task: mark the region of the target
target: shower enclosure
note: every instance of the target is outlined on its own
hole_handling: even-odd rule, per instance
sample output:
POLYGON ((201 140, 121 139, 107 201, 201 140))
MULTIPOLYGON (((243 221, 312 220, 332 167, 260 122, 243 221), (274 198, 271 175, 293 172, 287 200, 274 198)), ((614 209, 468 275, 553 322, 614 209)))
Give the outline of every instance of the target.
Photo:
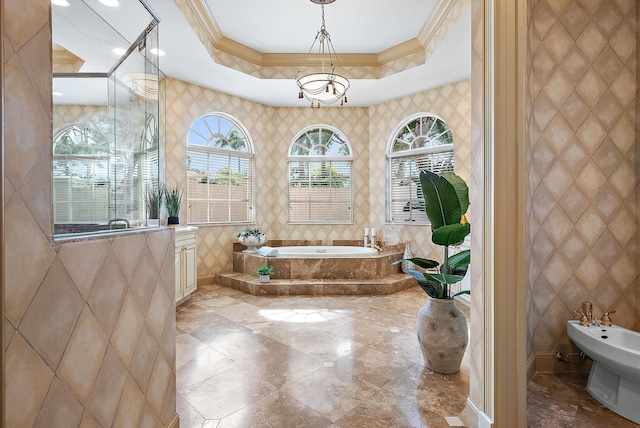
POLYGON ((114 8, 96 0, 78 0, 69 3, 65 1, 52 2, 53 112, 53 192, 54 234, 58 236, 159 226, 160 151, 160 110, 162 102, 162 77, 158 65, 158 18, 144 1, 122 1, 114 8))

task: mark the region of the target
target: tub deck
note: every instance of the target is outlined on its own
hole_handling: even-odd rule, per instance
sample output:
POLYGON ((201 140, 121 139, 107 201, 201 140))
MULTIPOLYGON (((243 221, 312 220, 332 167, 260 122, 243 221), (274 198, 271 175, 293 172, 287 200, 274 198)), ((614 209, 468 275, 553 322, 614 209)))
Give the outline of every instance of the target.
POLYGON ((233 272, 216 275, 217 284, 256 295, 384 295, 399 292, 418 285, 412 277, 401 272, 400 265, 392 265, 393 262, 403 257, 404 247, 386 248, 382 253, 371 256, 357 257, 321 257, 317 258, 291 257, 263 257, 256 254, 243 253, 242 248, 234 247, 233 258, 233 272), (271 265, 274 269, 270 283, 260 283, 255 272, 258 267, 265 264, 271 265))
POLYGON ((235 272, 217 275, 217 284, 255 295, 311 295, 315 296, 322 295, 384 295, 393 294, 416 286, 415 280, 408 275, 402 273, 391 275, 381 279, 357 280, 331 279, 296 280, 286 279, 273 279, 268 283, 260 283, 257 276, 235 272))

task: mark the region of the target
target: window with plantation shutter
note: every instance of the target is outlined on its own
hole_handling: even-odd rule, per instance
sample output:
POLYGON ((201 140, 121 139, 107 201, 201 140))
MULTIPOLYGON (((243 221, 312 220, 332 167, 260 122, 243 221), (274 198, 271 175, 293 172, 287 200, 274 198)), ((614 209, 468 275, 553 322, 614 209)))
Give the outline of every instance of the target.
POLYGON ((215 224, 244 223, 253 222, 253 163, 254 155, 248 132, 236 119, 223 113, 213 113, 204 116, 195 121, 187 136, 187 192, 188 224, 209 223, 215 224))
POLYGON ((352 165, 352 150, 345 136, 335 129, 324 125, 315 125, 300 132, 294 139, 290 146, 288 163, 289 195, 289 223, 353 223, 353 194, 351 169, 352 165))
POLYGON ((411 222, 421 224, 427 224, 428 220, 425 213, 424 202, 419 177, 420 170, 428 170, 437 173, 454 171, 453 137, 448 125, 439 117, 429 114, 417 114, 406 119, 396 128, 388 145, 387 154, 387 222, 411 222))

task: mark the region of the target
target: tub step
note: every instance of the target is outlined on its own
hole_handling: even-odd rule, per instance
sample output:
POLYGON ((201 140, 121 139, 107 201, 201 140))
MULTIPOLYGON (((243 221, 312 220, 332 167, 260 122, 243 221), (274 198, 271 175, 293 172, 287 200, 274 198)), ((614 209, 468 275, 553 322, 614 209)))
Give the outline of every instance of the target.
POLYGON ((305 280, 272 279, 269 283, 260 283, 256 275, 249 275, 236 272, 219 274, 215 277, 217 284, 255 295, 387 295, 402 291, 417 285, 416 281, 410 276, 402 273, 390 275, 376 280, 313 279, 305 280))

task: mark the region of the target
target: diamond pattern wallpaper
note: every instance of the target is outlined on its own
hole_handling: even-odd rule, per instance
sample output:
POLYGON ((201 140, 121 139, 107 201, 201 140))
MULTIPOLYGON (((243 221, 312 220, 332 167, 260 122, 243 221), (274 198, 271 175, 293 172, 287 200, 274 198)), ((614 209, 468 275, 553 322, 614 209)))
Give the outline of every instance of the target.
MULTIPOLYGON (((32 0, 9 0, 4 2, 5 24, 5 111, 5 249, 5 297, 4 342, 7 406, 6 423, 8 427, 51 426, 169 426, 176 420, 175 385, 174 246, 171 230, 60 242, 52 242, 52 153, 51 140, 52 124, 50 60, 51 39, 50 14, 48 3, 32 0)), ((58 111, 54 119, 85 116, 96 108, 71 106, 58 111)))
POLYGON ((531 196, 528 209, 530 247, 528 322, 529 354, 572 349, 564 325, 584 300, 593 302, 595 316, 600 317, 604 311, 616 310, 615 323, 627 327, 638 326, 636 279, 638 274, 636 259, 637 208, 636 129, 637 60, 636 5, 634 0, 582 0, 568 1, 542 0, 533 3, 532 24, 529 31, 532 66, 529 82, 531 95, 529 181, 531 196))
MULTIPOLYGON (((365 227, 374 227, 381 231, 379 239, 385 240, 385 175, 386 147, 395 126, 410 115, 419 112, 429 112, 439 115, 450 125, 454 135, 457 172, 468 181, 469 176, 471 103, 470 98, 470 81, 464 81, 384 103, 368 108, 343 108, 335 107, 318 109, 270 107, 167 77, 166 112, 167 130, 166 156, 167 180, 183 184, 186 179, 186 136, 192 123, 203 114, 219 111, 232 115, 248 129, 256 153, 255 174, 255 222, 272 239, 317 240, 360 239, 365 227), (324 124, 337 128, 348 138, 353 150, 353 224, 305 225, 288 225, 287 156, 290 143, 298 132, 309 125, 324 124)), ((211 282, 216 273, 232 271, 232 244, 243 225, 198 225, 198 276, 201 283, 211 282)), ((421 225, 401 227, 401 239, 414 242, 416 254, 438 259, 441 255, 431 247, 429 229, 421 225)), ((181 223, 186 223, 186 206, 181 216, 181 223)))

